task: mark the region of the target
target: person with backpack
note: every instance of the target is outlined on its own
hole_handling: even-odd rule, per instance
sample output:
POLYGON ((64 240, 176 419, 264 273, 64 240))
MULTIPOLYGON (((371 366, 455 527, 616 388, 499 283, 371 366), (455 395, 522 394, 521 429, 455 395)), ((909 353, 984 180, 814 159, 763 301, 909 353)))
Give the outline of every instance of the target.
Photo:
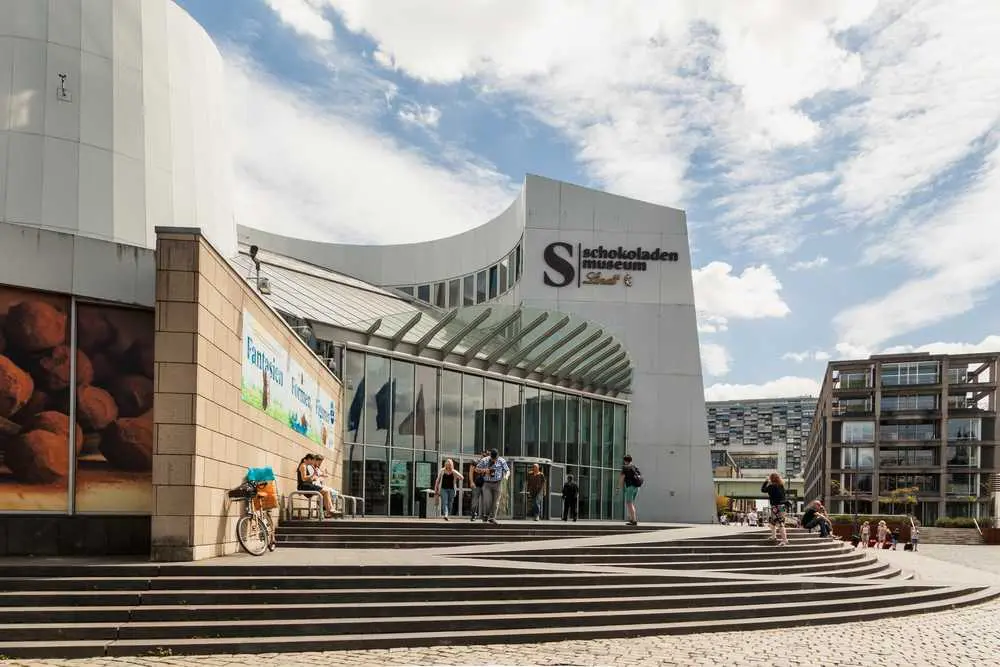
POLYGON ((638 468, 634 464, 631 455, 625 455, 623 459, 623 466, 621 470, 617 489, 624 489, 624 499, 628 516, 627 525, 637 526, 637 519, 636 500, 639 490, 643 483, 643 478, 638 468))
MULTIPOLYGON (((481 472, 477 472, 475 461, 469 465, 468 477, 472 479, 473 485, 471 489, 471 503, 470 501, 471 516, 470 520, 474 522, 479 516, 481 512, 481 500, 482 490, 485 484, 485 477, 481 472)), ((485 451, 480 454, 480 459, 487 456, 489 452, 485 451)))
POLYGON ((784 481, 778 473, 771 473, 761 486, 761 492, 768 495, 770 509, 769 520, 771 531, 771 540, 781 546, 789 546, 785 522, 785 507, 787 499, 784 481))
POLYGON ((578 517, 578 508, 579 486, 574 480, 573 475, 567 475, 567 480, 563 486, 562 490, 563 508, 562 519, 565 523, 571 515, 573 522, 576 522, 578 517))

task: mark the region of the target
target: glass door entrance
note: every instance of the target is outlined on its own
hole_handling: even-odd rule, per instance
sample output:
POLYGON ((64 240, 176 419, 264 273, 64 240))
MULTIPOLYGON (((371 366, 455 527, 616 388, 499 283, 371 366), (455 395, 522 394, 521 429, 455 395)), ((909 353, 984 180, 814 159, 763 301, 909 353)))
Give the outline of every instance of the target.
POLYGON ((546 518, 562 518, 563 509, 562 488, 565 482, 566 470, 565 465, 551 464, 547 476, 548 491, 547 496, 548 500, 546 518))
MULTIPOLYGON (((551 503, 549 499, 553 486, 551 475, 552 464, 550 459, 519 457, 507 459, 512 471, 511 482, 507 487, 507 493, 509 500, 504 517, 516 520, 525 520, 533 517, 533 496, 528 489, 528 484, 530 473, 534 465, 538 465, 540 470, 545 476, 547 493, 543 494, 541 518, 545 519, 549 518, 551 503)), ((559 487, 561 491, 562 482, 560 480, 559 487)))

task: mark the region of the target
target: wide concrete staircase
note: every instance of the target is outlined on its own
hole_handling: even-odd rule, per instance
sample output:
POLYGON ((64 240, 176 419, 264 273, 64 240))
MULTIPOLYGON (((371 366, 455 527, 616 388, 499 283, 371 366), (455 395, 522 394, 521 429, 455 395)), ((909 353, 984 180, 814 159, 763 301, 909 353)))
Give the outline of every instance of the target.
POLYGON ((592 540, 568 540, 537 544, 523 540, 455 553, 420 557, 433 565, 357 565, 284 565, 281 551, 261 559, 224 560, 220 564, 6 565, 0 571, 0 656, 56 658, 145 655, 161 656, 221 653, 262 653, 423 646, 457 645, 528 642, 806 626, 920 613, 980 603, 1000 595, 1000 591, 984 587, 919 585, 872 561, 871 554, 845 552, 844 546, 796 532, 789 547, 768 546, 764 535, 748 533, 696 539, 668 539, 678 531, 592 540))
POLYGON ((285 521, 278 527, 276 535, 279 546, 285 548, 403 549, 434 548, 481 545, 497 543, 591 537, 625 534, 665 528, 644 526, 632 527, 616 523, 566 523, 558 521, 524 522, 502 522, 496 525, 459 518, 448 522, 437 519, 404 522, 368 520, 350 521, 285 521))
POLYGON ((930 527, 920 527, 920 544, 978 545, 981 545, 985 543, 983 538, 977 530, 973 528, 952 528, 930 527))
POLYGON ((766 531, 708 538, 595 546, 585 546, 551 549, 523 549, 513 553, 487 553, 480 557, 544 564, 611 565, 630 568, 713 571, 745 574, 819 576, 873 579, 913 578, 911 574, 877 559, 875 550, 857 550, 842 541, 821 538, 801 530, 789 530, 789 546, 775 546, 766 531))

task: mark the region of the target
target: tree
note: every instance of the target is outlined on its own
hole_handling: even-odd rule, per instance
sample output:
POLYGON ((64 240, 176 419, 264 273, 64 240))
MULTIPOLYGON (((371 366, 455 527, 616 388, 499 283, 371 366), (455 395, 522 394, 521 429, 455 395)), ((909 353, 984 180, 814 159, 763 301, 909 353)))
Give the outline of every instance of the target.
POLYGON ((839 480, 831 478, 831 496, 839 496, 842 490, 842 486, 839 480))
POLYGON ((890 491, 885 495, 878 498, 880 504, 886 504, 892 506, 894 511, 896 505, 902 505, 905 513, 910 514, 911 507, 915 507, 917 503, 917 495, 920 491, 919 487, 904 487, 890 491))
POLYGON ((720 495, 715 496, 717 510, 716 514, 720 515, 727 512, 729 510, 731 499, 728 497, 720 495))

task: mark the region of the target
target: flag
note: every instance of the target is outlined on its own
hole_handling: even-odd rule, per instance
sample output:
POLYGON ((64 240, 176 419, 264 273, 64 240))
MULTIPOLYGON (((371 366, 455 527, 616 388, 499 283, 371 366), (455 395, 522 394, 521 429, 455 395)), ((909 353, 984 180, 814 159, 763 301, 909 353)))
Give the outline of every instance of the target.
POLYGON ((365 388, 365 381, 363 377, 357 387, 349 409, 347 428, 348 431, 357 434, 360 428, 363 411, 365 388))
POLYGON ((385 382, 375 395, 376 407, 376 426, 377 430, 386 430, 390 429, 390 420, 391 408, 395 391, 395 380, 385 382))
POLYGON ((416 400, 415 408, 400 424, 398 431, 399 435, 406 435, 425 436, 425 410, 423 385, 421 385, 416 400))

